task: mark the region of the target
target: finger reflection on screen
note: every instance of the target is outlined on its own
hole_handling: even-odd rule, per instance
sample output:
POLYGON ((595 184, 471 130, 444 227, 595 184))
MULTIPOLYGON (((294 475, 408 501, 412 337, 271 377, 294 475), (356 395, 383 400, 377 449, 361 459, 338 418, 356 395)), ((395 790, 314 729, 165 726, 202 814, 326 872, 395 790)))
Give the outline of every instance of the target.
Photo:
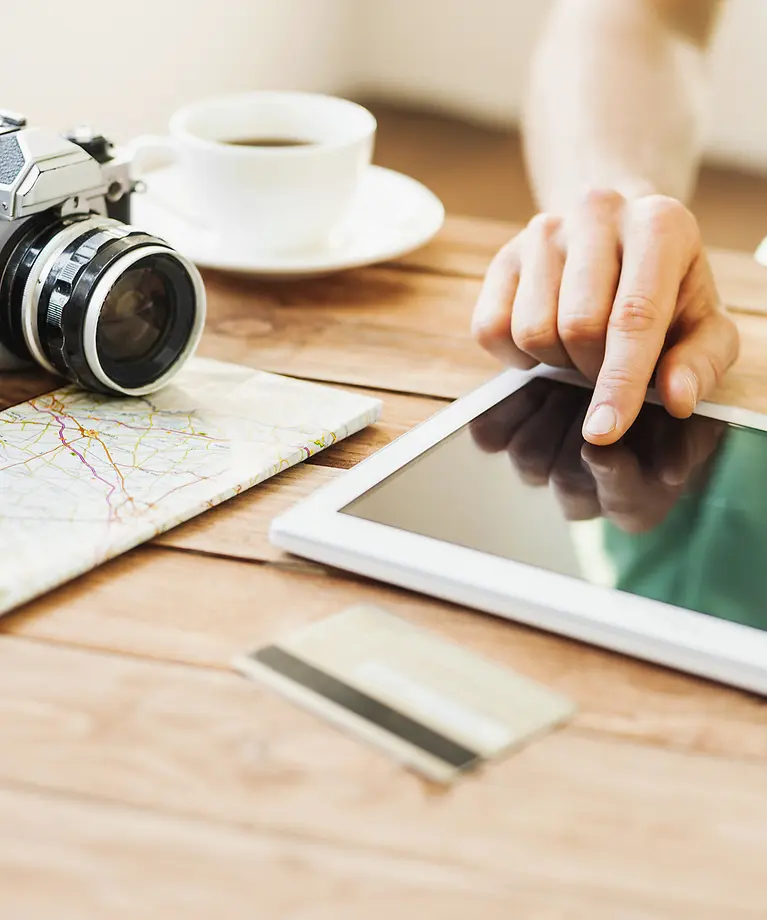
POLYGON ((641 533, 660 525, 686 490, 703 486, 706 469, 727 427, 724 423, 697 415, 685 420, 672 419, 662 408, 646 404, 632 429, 615 445, 599 448, 584 441, 580 433, 590 399, 590 391, 539 377, 472 422, 470 429, 477 446, 488 453, 506 452, 524 483, 550 487, 557 496, 566 520, 575 521, 604 517, 626 533, 641 533))
POLYGON ((682 421, 671 417, 661 407, 646 405, 624 439, 609 447, 595 447, 582 440, 581 429, 591 394, 584 387, 536 377, 465 427, 453 433, 349 505, 345 512, 407 531, 590 582, 767 629, 767 503, 767 434, 757 429, 742 428, 698 415, 682 421))

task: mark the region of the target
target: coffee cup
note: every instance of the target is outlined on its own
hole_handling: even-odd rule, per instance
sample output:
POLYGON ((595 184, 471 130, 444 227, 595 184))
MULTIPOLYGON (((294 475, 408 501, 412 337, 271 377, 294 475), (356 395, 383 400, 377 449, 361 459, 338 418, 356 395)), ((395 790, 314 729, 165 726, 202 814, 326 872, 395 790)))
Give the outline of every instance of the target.
POLYGON ((264 91, 212 98, 193 103, 176 112, 170 120, 168 136, 144 136, 132 141, 136 173, 151 187, 151 165, 175 160, 182 200, 172 206, 191 223, 263 253, 283 254, 305 251, 328 243, 351 209, 362 178, 371 163, 376 129, 375 117, 366 109, 348 100, 311 93, 264 91))

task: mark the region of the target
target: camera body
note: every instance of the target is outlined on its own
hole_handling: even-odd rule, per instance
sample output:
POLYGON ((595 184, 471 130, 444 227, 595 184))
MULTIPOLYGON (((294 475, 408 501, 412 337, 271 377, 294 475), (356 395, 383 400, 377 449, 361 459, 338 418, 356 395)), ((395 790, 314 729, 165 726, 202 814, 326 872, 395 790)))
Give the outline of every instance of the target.
MULTIPOLYGON (((28 127, 24 116, 0 110, 0 221, 17 221, 51 208, 98 213, 129 223, 129 198, 135 187, 131 174, 129 158, 123 153, 117 152, 106 139, 87 128, 79 128, 69 134, 60 135, 42 128, 28 127)), ((0 235, 4 229, 0 223, 0 235)))
POLYGON ((0 371, 30 360, 85 387, 102 392, 142 395, 164 386, 194 351, 204 326, 205 294, 197 268, 163 241, 130 226, 130 199, 138 187, 132 176, 130 155, 113 147, 105 138, 83 127, 65 135, 27 125, 25 117, 6 111, 0 112, 0 371))

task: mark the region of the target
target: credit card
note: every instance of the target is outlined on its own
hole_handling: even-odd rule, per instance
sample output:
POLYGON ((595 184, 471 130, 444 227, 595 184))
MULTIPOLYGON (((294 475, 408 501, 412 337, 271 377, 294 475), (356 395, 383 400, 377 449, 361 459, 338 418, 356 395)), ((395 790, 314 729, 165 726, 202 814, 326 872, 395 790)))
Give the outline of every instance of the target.
POLYGON ((278 641, 234 660, 236 670, 275 689, 285 697, 358 738, 372 744, 432 780, 447 784, 486 761, 516 748, 570 718, 575 709, 571 701, 541 685, 409 623, 375 606, 355 606, 278 641))

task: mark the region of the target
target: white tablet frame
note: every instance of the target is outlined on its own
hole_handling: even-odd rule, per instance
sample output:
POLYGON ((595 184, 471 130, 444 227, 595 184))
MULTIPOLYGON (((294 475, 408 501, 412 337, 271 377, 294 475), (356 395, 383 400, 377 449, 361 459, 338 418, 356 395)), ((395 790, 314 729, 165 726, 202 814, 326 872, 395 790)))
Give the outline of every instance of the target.
MULTIPOLYGON (((406 464, 539 375, 582 385, 585 381, 570 372, 538 368, 528 372, 508 370, 425 421, 272 522, 269 538, 276 546, 326 564, 529 625, 767 695, 767 632, 586 582, 342 513, 342 509, 406 464)), ((696 413, 767 432, 767 416, 731 406, 702 403, 696 413)), ((658 403, 657 394, 649 392, 648 401, 658 403)))

